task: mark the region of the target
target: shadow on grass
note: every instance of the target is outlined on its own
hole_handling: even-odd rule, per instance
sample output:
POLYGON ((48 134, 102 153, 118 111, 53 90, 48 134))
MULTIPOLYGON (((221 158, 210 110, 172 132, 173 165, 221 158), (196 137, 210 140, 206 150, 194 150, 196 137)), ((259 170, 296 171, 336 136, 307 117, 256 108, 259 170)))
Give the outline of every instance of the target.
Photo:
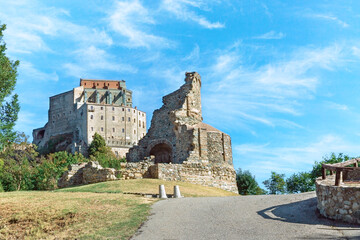
POLYGON ((328 219, 322 216, 319 212, 317 208, 317 201, 316 197, 309 199, 291 203, 287 204, 279 205, 270 207, 257 212, 261 216, 266 219, 270 219, 275 221, 279 221, 293 223, 315 225, 319 225, 319 229, 324 229, 329 230, 329 235, 317 236, 323 239, 334 239, 331 235, 331 231, 348 231, 353 232, 349 235, 353 235, 355 230, 359 232, 354 236, 349 236, 339 239, 347 239, 351 240, 360 239, 360 225, 347 223, 339 221, 328 219))

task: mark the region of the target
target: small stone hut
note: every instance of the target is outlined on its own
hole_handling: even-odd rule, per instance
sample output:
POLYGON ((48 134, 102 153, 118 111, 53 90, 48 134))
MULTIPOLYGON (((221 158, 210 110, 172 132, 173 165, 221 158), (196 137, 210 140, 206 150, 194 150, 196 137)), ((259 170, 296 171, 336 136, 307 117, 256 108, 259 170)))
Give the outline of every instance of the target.
POLYGON ((155 157, 154 161, 155 165, 151 167, 152 177, 169 180, 177 180, 190 182, 204 185, 218 187, 230 191, 237 192, 236 181, 236 174, 233 166, 232 157, 231 139, 230 136, 203 122, 201 107, 201 77, 197 72, 186 73, 185 83, 179 89, 172 93, 163 97, 163 107, 154 111, 150 129, 146 135, 139 141, 138 145, 130 149, 127 158, 127 162, 141 162, 147 159, 151 156, 155 157))

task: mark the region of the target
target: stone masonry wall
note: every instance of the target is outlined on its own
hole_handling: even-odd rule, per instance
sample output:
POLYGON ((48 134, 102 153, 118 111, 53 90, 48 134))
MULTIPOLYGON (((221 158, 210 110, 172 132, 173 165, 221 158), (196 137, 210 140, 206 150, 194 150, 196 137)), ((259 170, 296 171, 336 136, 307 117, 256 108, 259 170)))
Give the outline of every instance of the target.
POLYGON ((317 206, 320 212, 320 214, 328 218, 336 220, 340 220, 351 223, 356 223, 360 224, 360 186, 345 186, 347 185, 334 186, 335 181, 334 177, 328 176, 326 180, 319 178, 316 181, 316 191, 318 204, 317 206))

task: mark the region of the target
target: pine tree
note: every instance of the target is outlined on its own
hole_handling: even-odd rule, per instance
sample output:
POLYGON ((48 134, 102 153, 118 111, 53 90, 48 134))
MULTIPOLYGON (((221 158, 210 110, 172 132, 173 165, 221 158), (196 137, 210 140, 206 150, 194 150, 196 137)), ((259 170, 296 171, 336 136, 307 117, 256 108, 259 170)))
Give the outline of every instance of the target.
POLYGON ((6 28, 6 24, 0 25, 0 152, 16 138, 16 134, 13 129, 18 118, 18 114, 20 107, 17 94, 12 95, 12 91, 14 90, 16 82, 17 74, 17 68, 19 64, 19 61, 11 61, 5 54, 6 49, 6 45, 3 39, 3 32, 6 28))

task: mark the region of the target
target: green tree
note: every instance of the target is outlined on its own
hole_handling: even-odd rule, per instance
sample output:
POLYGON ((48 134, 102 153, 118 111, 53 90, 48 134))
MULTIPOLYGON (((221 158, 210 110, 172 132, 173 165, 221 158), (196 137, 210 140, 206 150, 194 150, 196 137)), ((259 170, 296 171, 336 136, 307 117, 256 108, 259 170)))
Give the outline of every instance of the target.
POLYGON ((18 98, 17 94, 10 96, 15 87, 17 75, 17 68, 19 64, 19 61, 11 61, 5 54, 6 49, 6 45, 3 40, 3 32, 6 28, 5 24, 0 25, 0 151, 3 151, 5 147, 9 145, 15 138, 16 134, 13 130, 13 128, 18 117, 18 113, 20 109, 18 98))
POLYGON ((322 170, 321 172, 322 166, 322 164, 330 164, 342 162, 352 159, 347 155, 342 154, 344 153, 339 153, 337 156, 335 153, 331 153, 330 156, 327 156, 323 157, 323 160, 319 162, 315 161, 312 171, 310 173, 311 180, 314 185, 315 183, 316 178, 322 176, 322 170))
POLYGON ((236 180, 239 193, 239 194, 244 195, 256 195, 265 194, 265 191, 258 186, 258 184, 255 179, 255 176, 252 176, 250 172, 248 170, 244 171, 243 172, 241 168, 239 168, 236 174, 236 180))
POLYGON ((100 134, 96 133, 93 136, 93 140, 90 145, 88 149, 88 152, 90 156, 95 156, 96 153, 105 153, 107 152, 106 143, 104 139, 100 134))
POLYGON ((313 182, 312 181, 311 174, 307 172, 298 172, 300 173, 295 173, 288 178, 286 180, 286 189, 287 193, 293 193, 306 192, 313 191, 315 190, 315 186, 313 182))
POLYGON ((275 172, 271 172, 271 176, 267 181, 266 179, 263 183, 268 190, 269 190, 269 194, 281 194, 285 193, 285 188, 286 184, 284 179, 285 175, 286 174, 278 174, 275 172))

